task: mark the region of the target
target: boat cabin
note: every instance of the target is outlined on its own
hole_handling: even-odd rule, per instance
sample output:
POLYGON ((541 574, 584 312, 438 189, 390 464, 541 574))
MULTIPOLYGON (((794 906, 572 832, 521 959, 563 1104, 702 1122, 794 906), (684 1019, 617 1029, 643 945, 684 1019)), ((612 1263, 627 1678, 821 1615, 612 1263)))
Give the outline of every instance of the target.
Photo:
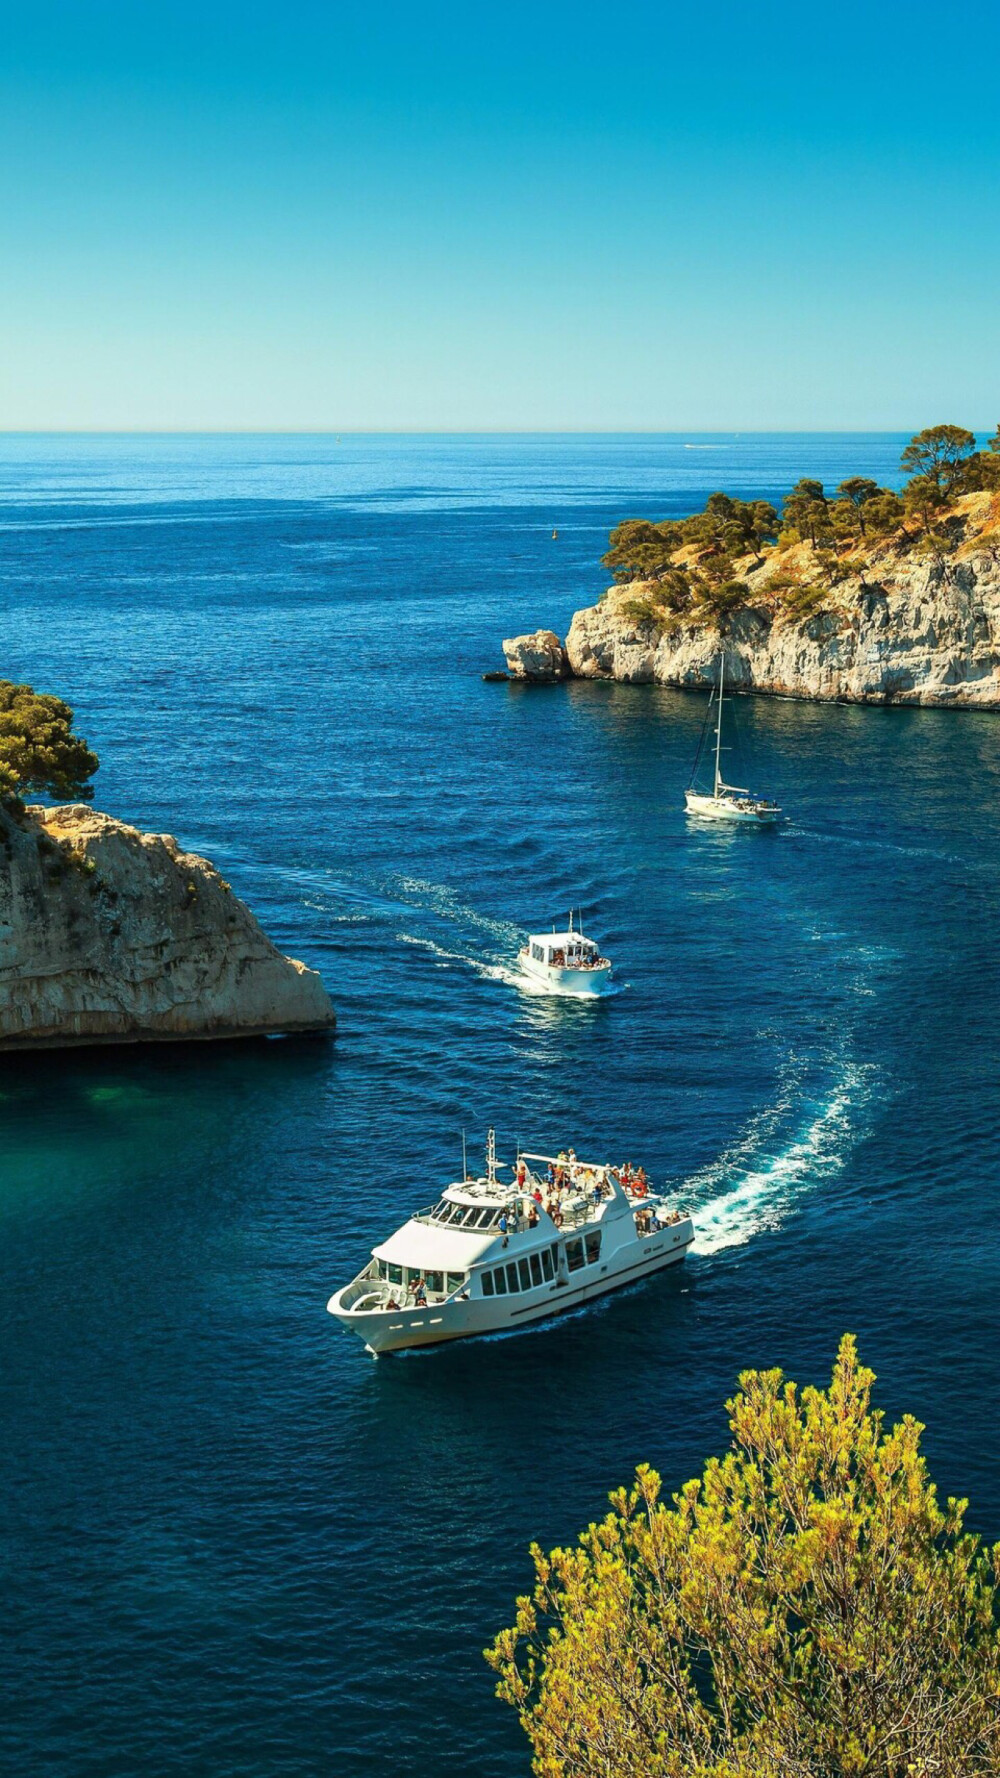
POLYGON ((527 949, 531 962, 539 967, 576 969, 594 967, 601 960, 598 944, 573 930, 561 933, 554 932, 538 935, 529 935, 527 949))

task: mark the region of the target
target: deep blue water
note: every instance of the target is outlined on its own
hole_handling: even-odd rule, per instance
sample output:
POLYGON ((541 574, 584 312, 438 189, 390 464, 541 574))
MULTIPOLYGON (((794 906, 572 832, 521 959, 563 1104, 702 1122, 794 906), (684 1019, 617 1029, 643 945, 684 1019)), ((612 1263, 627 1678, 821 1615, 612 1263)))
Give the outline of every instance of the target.
POLYGON ((0 441, 0 566, 5 674, 66 695, 102 759, 97 805, 207 852, 248 899, 280 946, 323 971, 341 1016, 337 1042, 4 1059, 0 1073, 2 1444, 0 1756, 4 1771, 62 1778, 347 1778, 375 1768, 411 1778, 525 1774, 528 1753, 479 1656, 528 1580, 527 1542, 570 1540, 643 1458, 677 1486, 725 1443, 724 1403, 742 1366, 780 1364, 801 1381, 823 1379, 842 1331, 857 1331, 888 1411, 917 1413, 941 1488, 970 1495, 975 1526, 1000 1537, 1000 1425, 997 1383, 999 721, 987 713, 884 711, 741 699, 737 714, 756 779, 791 811, 780 834, 713 833, 686 824, 681 797, 703 710, 700 698, 642 687, 484 685, 503 636, 543 622, 559 629, 602 588, 606 531, 622 516, 690 511, 716 486, 774 497, 799 474, 895 476, 898 438, 8 438, 0 441), (324 1302, 380 1238, 458 1169, 462 1127, 477 1145, 494 1119, 500 1141, 638 1159, 683 1190, 701 1230, 687 1267, 544 1330, 376 1364, 328 1319, 324 1302), (502 977, 519 933, 580 905, 615 959, 623 992, 595 1008, 521 997, 502 977))

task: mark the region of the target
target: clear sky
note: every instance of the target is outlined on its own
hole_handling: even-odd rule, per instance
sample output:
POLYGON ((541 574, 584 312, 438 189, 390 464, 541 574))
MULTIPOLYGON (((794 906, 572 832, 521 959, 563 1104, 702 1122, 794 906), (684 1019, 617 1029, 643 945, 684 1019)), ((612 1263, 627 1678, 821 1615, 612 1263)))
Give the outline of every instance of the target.
POLYGON ((0 36, 0 428, 639 429, 901 429, 946 420, 992 429, 1000 418, 1000 10, 996 0, 857 4, 620 4, 361 0, 158 0, 22 0, 0 36))

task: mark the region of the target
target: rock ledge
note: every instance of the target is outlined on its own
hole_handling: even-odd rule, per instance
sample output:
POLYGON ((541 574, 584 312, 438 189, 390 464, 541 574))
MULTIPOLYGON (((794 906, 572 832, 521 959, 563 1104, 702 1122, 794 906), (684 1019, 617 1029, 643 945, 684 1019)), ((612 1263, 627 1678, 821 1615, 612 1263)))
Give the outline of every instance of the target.
POLYGON ((534 683, 553 683, 570 675, 569 660, 558 636, 550 630, 540 629, 533 633, 505 640, 503 646, 509 673, 513 678, 534 683))
POLYGON ((281 954, 265 935, 254 916, 207 860, 181 850, 171 834, 149 835, 82 804, 30 808, 20 815, 0 807, 0 1050, 87 1044, 202 1039, 328 1031, 336 1025, 333 1006, 318 974, 281 954))

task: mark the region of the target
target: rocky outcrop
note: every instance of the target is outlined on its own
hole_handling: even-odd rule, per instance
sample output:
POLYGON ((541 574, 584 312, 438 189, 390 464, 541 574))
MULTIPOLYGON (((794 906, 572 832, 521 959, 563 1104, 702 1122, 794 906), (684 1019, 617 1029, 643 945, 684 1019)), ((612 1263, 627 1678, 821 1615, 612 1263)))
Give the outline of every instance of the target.
POLYGON ((549 630, 540 629, 533 633, 505 640, 503 646, 509 672, 513 678, 535 683, 551 683, 568 676, 570 671, 566 653, 557 635, 549 630))
POLYGON ((52 808, 32 807, 20 814, 0 807, 0 1049, 17 1049, 75 1044, 225 1038, 332 1029, 336 1015, 318 974, 279 954, 252 914, 208 861, 180 849, 172 835, 149 835, 86 806, 74 804, 52 808))
POLYGON ((778 572, 803 585, 815 579, 816 566, 807 545, 772 553, 761 565, 742 564, 749 601, 726 619, 722 641, 717 624, 654 613, 655 590, 641 583, 611 588, 598 605, 576 612, 564 648, 572 677, 679 686, 703 686, 717 678, 720 647, 725 651, 727 681, 736 688, 806 699, 1000 708, 1000 536, 973 533, 950 553, 936 556, 881 547, 837 566, 843 576, 817 596, 814 615, 796 618, 770 588, 778 572))

